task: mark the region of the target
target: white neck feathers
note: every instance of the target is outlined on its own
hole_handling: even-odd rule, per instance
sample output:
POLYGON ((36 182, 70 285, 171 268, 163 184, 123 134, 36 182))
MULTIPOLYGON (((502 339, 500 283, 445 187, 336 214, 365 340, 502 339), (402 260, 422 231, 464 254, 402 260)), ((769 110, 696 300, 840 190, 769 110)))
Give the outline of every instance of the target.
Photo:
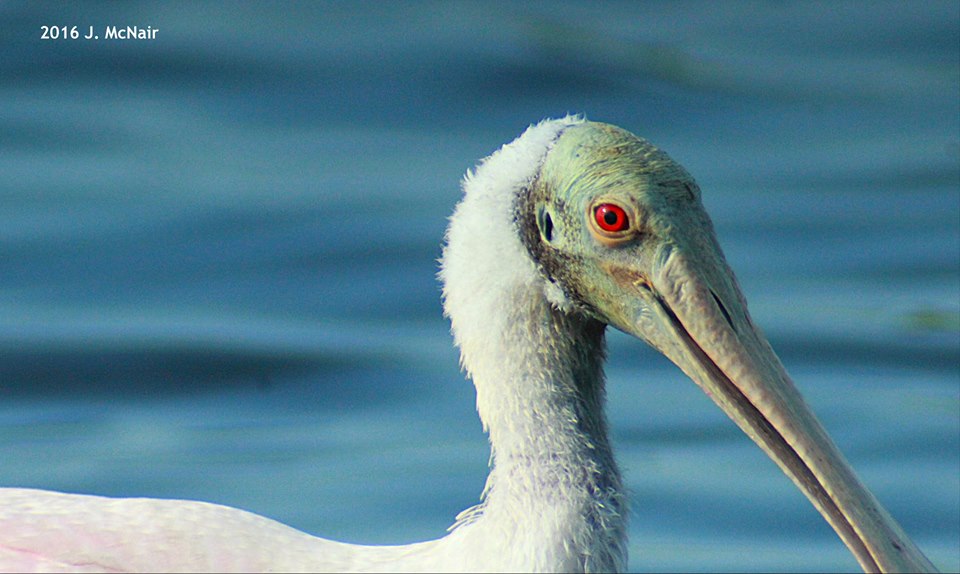
POLYGON ((550 302, 549 287, 522 242, 515 211, 518 197, 538 173, 546 155, 565 128, 584 122, 581 118, 569 117, 532 126, 520 138, 498 150, 464 179, 464 197, 452 217, 442 261, 445 307, 464 367, 476 386, 478 411, 492 443, 492 469, 485 492, 485 503, 465 515, 455 535, 467 530, 479 532, 495 525, 498 532, 486 532, 494 552, 523 557, 522 562, 504 565, 536 569, 617 570, 625 566, 625 508, 619 475, 609 446, 603 410, 603 325, 579 314, 562 311, 550 302))

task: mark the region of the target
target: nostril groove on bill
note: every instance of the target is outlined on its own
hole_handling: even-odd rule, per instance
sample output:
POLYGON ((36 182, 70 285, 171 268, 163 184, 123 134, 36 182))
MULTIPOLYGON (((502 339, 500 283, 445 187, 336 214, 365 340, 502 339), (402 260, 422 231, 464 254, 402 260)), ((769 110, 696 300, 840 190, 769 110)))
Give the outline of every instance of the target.
POLYGON ((729 313, 717 295, 711 290, 711 294, 713 298, 727 322, 733 331, 736 332, 737 330, 733 322, 729 313))

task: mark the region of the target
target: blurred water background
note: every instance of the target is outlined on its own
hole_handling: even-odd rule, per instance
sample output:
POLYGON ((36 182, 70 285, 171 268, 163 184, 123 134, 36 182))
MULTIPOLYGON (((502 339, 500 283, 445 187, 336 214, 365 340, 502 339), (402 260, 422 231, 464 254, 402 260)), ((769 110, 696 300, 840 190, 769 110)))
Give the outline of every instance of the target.
MULTIPOLYGON (((441 536, 458 511, 476 502, 485 481, 488 449, 441 310, 435 260, 463 171, 538 120, 575 112, 623 126, 662 146, 699 180, 723 245, 759 323, 825 425, 873 491, 941 569, 960 568, 960 6, 950 2, 341 3, 7 2, 0 5, 0 484, 109 495, 202 499, 251 510, 327 538, 364 543, 404 543, 441 536), (155 41, 40 40, 41 25, 158 28, 155 41)), ((616 448, 632 495, 631 568, 635 570, 858 570, 855 562, 823 520, 785 477, 680 371, 636 340, 610 334, 609 409, 616 448)))

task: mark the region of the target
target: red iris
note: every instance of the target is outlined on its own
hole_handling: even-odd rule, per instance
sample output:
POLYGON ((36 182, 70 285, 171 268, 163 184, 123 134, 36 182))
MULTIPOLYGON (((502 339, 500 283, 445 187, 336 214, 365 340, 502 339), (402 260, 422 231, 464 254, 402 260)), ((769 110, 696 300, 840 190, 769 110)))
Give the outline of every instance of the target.
POLYGON ((624 209, 614 204, 605 203, 596 207, 594 211, 594 215, 597 225, 603 230, 609 232, 620 232, 629 228, 629 219, 624 209))

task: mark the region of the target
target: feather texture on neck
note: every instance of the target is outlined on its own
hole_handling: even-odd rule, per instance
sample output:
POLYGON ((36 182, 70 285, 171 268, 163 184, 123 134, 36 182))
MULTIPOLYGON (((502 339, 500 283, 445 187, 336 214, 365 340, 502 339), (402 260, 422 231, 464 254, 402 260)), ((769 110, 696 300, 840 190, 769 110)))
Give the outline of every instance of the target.
POLYGON ((478 411, 491 441, 493 465, 481 505, 463 514, 455 534, 496 524, 502 531, 483 536, 493 544, 513 545, 486 550, 524 558, 524 563, 509 566, 528 569, 619 570, 625 566, 625 508, 619 476, 609 445, 603 408, 604 325, 564 306, 561 293, 545 278, 522 243, 517 214, 518 200, 537 176, 546 155, 565 129, 583 122, 581 118, 569 117, 532 126, 521 136, 489 157, 464 180, 464 197, 452 217, 442 262, 445 310, 451 321, 455 340, 461 351, 461 363, 476 386, 478 411))

